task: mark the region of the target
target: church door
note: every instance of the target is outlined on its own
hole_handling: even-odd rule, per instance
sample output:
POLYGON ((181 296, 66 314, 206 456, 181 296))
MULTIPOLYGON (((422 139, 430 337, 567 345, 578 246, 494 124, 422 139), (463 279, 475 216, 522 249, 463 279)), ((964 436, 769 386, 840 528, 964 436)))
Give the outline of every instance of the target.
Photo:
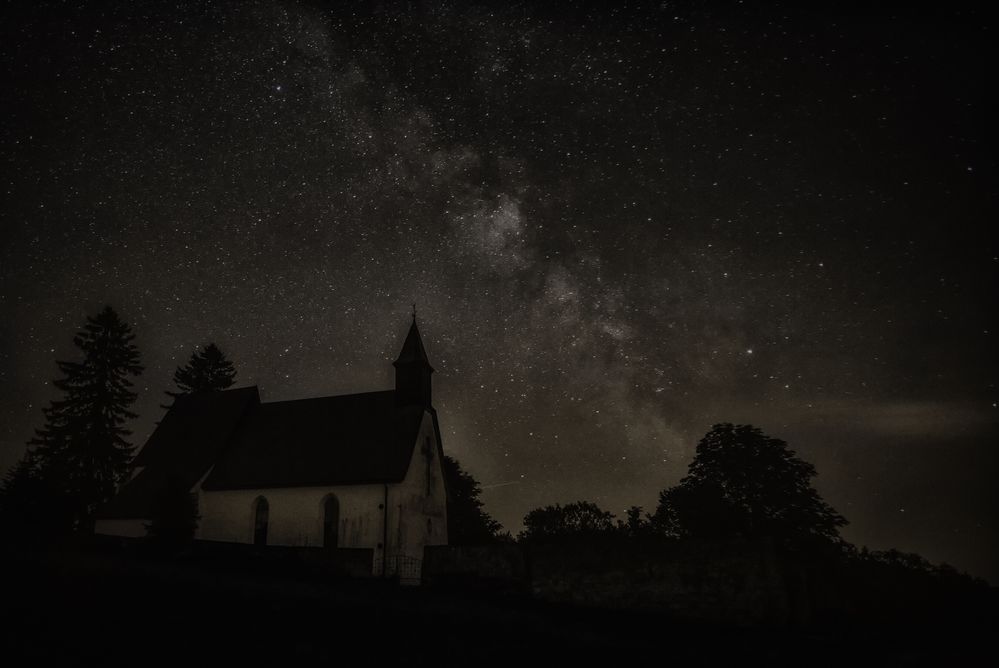
POLYGON ((269 506, 267 501, 263 497, 259 497, 256 502, 255 506, 254 525, 254 536, 253 541, 254 545, 267 545, 267 538, 269 511, 269 506))
POLYGON ((337 498, 333 495, 329 495, 324 502, 323 537, 323 546, 329 548, 336 548, 338 544, 339 506, 337 498))

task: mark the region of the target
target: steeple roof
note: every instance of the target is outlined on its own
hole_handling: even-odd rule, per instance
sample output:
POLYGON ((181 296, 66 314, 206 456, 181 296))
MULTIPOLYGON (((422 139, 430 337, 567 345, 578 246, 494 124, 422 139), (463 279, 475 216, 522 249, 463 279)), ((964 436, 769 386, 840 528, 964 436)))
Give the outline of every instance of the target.
POLYGON ((400 353, 394 365, 421 363, 426 364, 433 372, 433 368, 430 364, 418 329, 415 314, 412 323, 400 353))

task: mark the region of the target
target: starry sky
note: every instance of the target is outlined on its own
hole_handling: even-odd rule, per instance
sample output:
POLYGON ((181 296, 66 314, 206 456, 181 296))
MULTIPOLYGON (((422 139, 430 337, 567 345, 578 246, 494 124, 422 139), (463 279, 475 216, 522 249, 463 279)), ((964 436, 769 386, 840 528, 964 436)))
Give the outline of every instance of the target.
POLYGON ((998 263, 994 113, 986 94, 994 27, 984 15, 954 6, 921 15, 901 4, 869 14, 842 4, 816 13, 780 3, 463 3, 135 2, 111 8, 98 3, 8 3, 0 34, 4 76, 0 240, 0 469, 15 463, 54 392, 55 359, 73 358, 72 333, 106 302, 134 327, 146 370, 138 383, 134 442, 142 444, 160 415, 173 370, 198 346, 213 340, 235 361, 239 385, 258 384, 264 401, 385 389, 415 301, 431 361, 445 447, 483 484, 486 509, 515 534, 528 509, 586 498, 619 515, 633 503, 652 511, 659 491, 683 476, 699 438, 716 422, 749 422, 782 439, 819 469, 816 488, 849 521, 845 538, 875 548, 897 547, 999 581, 997 360, 995 294, 998 263))

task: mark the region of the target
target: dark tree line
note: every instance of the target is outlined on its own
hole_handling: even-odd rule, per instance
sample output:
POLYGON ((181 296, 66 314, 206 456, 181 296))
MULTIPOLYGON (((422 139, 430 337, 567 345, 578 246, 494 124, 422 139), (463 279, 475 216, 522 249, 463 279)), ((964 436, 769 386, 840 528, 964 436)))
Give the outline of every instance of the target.
POLYGON ((716 424, 699 442, 687 473, 677 484, 661 491, 654 513, 644 513, 640 507, 631 506, 620 521, 591 501, 548 506, 527 512, 518 541, 527 546, 544 544, 576 550, 598 545, 625 547, 652 542, 718 544, 767 540, 786 555, 823 564, 824 572, 846 574, 844 582, 873 592, 881 582, 893 581, 900 592, 909 589, 921 595, 932 591, 953 592, 988 589, 984 583, 945 564, 933 565, 921 556, 892 550, 876 552, 856 548, 839 537, 839 531, 848 521, 824 501, 810 483, 817 473, 813 465, 799 458, 784 441, 768 436, 753 425, 716 424))
POLYGON ((813 466, 797 457, 784 441, 767 436, 755 426, 717 424, 701 439, 687 474, 677 485, 662 491, 655 513, 643 515, 640 507, 629 508, 623 521, 614 522, 614 516, 595 505, 585 501, 536 509, 527 514, 520 538, 528 542, 567 536, 607 534, 613 532, 631 537, 654 536, 677 539, 773 538, 788 548, 808 548, 840 545, 838 530, 847 521, 825 503, 810 483, 816 472, 813 466))

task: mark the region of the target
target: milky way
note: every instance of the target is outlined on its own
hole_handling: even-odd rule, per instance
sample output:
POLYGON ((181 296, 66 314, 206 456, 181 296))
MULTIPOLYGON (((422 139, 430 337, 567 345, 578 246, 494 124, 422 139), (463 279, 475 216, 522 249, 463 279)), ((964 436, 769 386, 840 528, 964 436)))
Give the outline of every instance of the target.
POLYGON ((817 467, 819 492, 851 522, 844 535, 859 544, 912 550, 995 579, 997 436, 995 157, 987 148, 988 21, 976 15, 806 14, 791 8, 695 10, 679 4, 609 10, 580 5, 542 8, 421 3, 420 8, 341 11, 308 4, 262 2, 180 6, 135 2, 114 12, 38 5, 4 19, 0 46, 6 71, 0 313, 1 466, 16 462, 52 393, 56 360, 73 356, 72 335, 87 314, 110 302, 135 328, 145 364, 133 441, 141 444, 158 418, 173 369, 197 346, 213 340, 236 362, 239 384, 258 384, 264 401, 390 388, 392 365, 415 301, 432 364, 445 446, 483 485, 487 509, 515 533, 525 512, 538 505, 587 499, 619 515, 632 503, 653 510, 658 492, 683 476, 698 438, 718 421, 749 422, 786 441, 817 467))

